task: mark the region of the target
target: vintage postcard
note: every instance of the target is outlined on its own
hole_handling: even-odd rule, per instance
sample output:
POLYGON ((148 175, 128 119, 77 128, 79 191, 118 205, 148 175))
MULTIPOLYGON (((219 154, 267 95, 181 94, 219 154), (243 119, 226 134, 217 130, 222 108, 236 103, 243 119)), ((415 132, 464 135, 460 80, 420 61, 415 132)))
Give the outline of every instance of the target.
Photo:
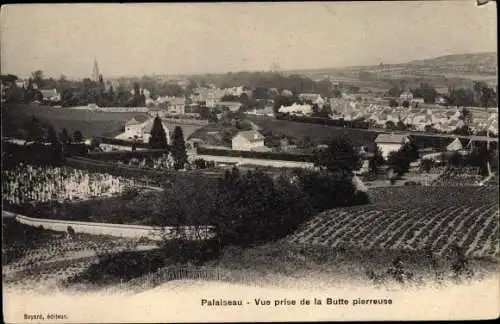
POLYGON ((495 319, 500 312, 500 279, 498 153, 497 7, 495 1, 443 1, 121 4, 31 4, 1 6, 2 252, 3 313, 6 323, 88 323, 322 321, 495 319))

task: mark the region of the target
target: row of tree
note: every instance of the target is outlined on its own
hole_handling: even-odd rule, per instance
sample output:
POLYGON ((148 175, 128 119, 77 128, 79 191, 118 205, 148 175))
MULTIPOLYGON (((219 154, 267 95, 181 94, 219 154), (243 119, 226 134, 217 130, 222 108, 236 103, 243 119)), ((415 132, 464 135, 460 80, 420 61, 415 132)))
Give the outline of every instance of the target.
POLYGON ((2 82, 8 84, 5 93, 5 98, 6 102, 19 103, 30 103, 34 101, 38 101, 47 104, 67 106, 82 106, 90 104, 96 104, 101 107, 132 107, 145 106, 145 96, 138 82, 134 83, 132 89, 127 89, 124 85, 119 85, 115 90, 111 84, 105 84, 103 77, 99 76, 98 82, 87 77, 80 81, 70 81, 65 76, 61 76, 58 80, 51 78, 45 78, 43 72, 38 70, 33 72, 26 85, 17 86, 18 76, 10 75, 3 78, 2 82), (60 100, 46 100, 43 96, 41 90, 49 90, 56 89, 60 96, 60 100))
POLYGON ((170 150, 170 153, 174 161, 174 167, 176 170, 183 169, 185 165, 188 161, 187 156, 186 146, 182 129, 180 126, 176 126, 173 132, 171 145, 169 146, 167 141, 166 130, 164 129, 160 118, 157 116, 154 120, 150 135, 149 143, 150 149, 157 149, 170 150))
MULTIPOLYGON (((472 88, 462 88, 448 87, 448 93, 443 96, 447 106, 467 107, 467 106, 490 107, 497 107, 497 89, 488 86, 488 84, 483 81, 474 81, 472 88)), ((410 89, 411 92, 414 98, 423 98, 426 104, 434 104, 439 95, 436 89, 428 83, 421 83, 419 87, 410 89)), ((404 92, 404 88, 401 86, 394 86, 388 90, 387 95, 394 97, 399 97, 404 92)))

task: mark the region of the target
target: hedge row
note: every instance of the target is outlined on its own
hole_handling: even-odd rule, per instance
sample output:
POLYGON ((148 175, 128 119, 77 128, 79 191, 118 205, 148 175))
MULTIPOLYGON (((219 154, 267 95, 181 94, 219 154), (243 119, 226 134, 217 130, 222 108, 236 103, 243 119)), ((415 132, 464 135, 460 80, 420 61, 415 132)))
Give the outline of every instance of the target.
POLYGON ((157 171, 157 170, 141 168, 118 165, 111 163, 83 158, 67 158, 66 163, 68 166, 93 172, 103 173, 107 173, 111 174, 115 176, 119 176, 142 179, 145 176, 152 178, 150 180, 156 179, 157 177, 161 177, 165 175, 165 171, 157 171))
POLYGON ((315 117, 299 116, 280 113, 275 114, 276 119, 281 120, 286 120, 304 123, 308 123, 326 125, 330 126, 345 127, 354 128, 369 129, 369 123, 362 121, 347 121, 343 119, 338 119, 334 120, 334 119, 315 117))
POLYGON ((150 148, 149 144, 147 143, 139 142, 135 142, 117 139, 115 138, 101 137, 97 137, 98 141, 103 144, 118 145, 132 147, 134 143, 137 148, 143 148, 147 149, 150 148))
POLYGON ((251 158, 255 159, 278 160, 282 161, 305 162, 314 162, 314 155, 310 154, 300 154, 282 153, 266 152, 244 151, 228 150, 207 148, 201 147, 197 147, 197 154, 202 155, 226 156, 230 157, 251 158))
POLYGON ((164 154, 168 154, 170 150, 162 149, 161 150, 155 149, 156 150, 150 149, 152 150, 130 151, 103 152, 90 152, 86 155, 90 158, 97 160, 123 160, 135 158, 139 159, 143 159, 149 157, 159 157, 164 154))

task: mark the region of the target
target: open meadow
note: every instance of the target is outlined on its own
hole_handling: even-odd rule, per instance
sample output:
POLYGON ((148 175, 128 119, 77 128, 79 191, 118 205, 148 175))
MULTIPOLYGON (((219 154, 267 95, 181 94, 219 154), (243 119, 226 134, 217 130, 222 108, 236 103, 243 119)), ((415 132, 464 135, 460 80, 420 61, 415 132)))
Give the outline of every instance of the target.
MULTIPOLYGON (((84 137, 114 137, 121 134, 126 122, 137 116, 143 116, 148 117, 148 113, 136 112, 98 112, 78 109, 64 108, 56 108, 48 106, 21 104, 9 104, 2 108, 2 136, 15 137, 20 135, 18 131, 21 125, 33 116, 44 122, 50 123, 58 133, 65 127, 71 135, 76 131, 80 131, 84 137)), ((203 126, 179 124, 167 121, 165 124, 172 132, 176 126, 182 127, 185 138, 203 126)))

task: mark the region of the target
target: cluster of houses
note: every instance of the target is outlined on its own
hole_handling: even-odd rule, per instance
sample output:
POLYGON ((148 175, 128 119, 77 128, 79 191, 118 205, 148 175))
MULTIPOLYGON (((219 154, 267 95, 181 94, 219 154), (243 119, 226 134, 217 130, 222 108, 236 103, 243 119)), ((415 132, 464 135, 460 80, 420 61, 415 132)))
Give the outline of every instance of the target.
MULTIPOLYGON (((332 113, 329 118, 349 120, 364 119, 368 121, 372 127, 383 128, 387 128, 389 121, 396 125, 401 122, 406 126, 408 130, 419 131, 425 131, 427 126, 444 133, 450 133, 464 126, 465 122, 461 119, 463 109, 438 107, 430 108, 420 108, 413 106, 409 108, 405 108, 401 106, 395 107, 390 107, 384 104, 378 103, 368 103, 356 101, 351 101, 343 99, 331 99, 330 104, 332 108, 332 113)), ((468 124, 472 132, 477 132, 488 128, 490 132, 498 134, 498 112, 491 112, 486 120, 479 118, 473 118, 472 122, 468 124)))
MULTIPOLYGON (((421 159, 427 159, 436 160, 441 158, 442 154, 457 152, 461 154, 465 154, 473 149, 477 144, 481 142, 473 138, 447 137, 419 136, 417 139, 410 135, 389 133, 382 133, 377 136, 374 142, 380 150, 384 158, 387 159, 390 153, 397 151, 405 144, 412 142, 418 147, 421 159)), ((498 147, 498 141, 493 141, 489 143, 494 148, 498 147)))

